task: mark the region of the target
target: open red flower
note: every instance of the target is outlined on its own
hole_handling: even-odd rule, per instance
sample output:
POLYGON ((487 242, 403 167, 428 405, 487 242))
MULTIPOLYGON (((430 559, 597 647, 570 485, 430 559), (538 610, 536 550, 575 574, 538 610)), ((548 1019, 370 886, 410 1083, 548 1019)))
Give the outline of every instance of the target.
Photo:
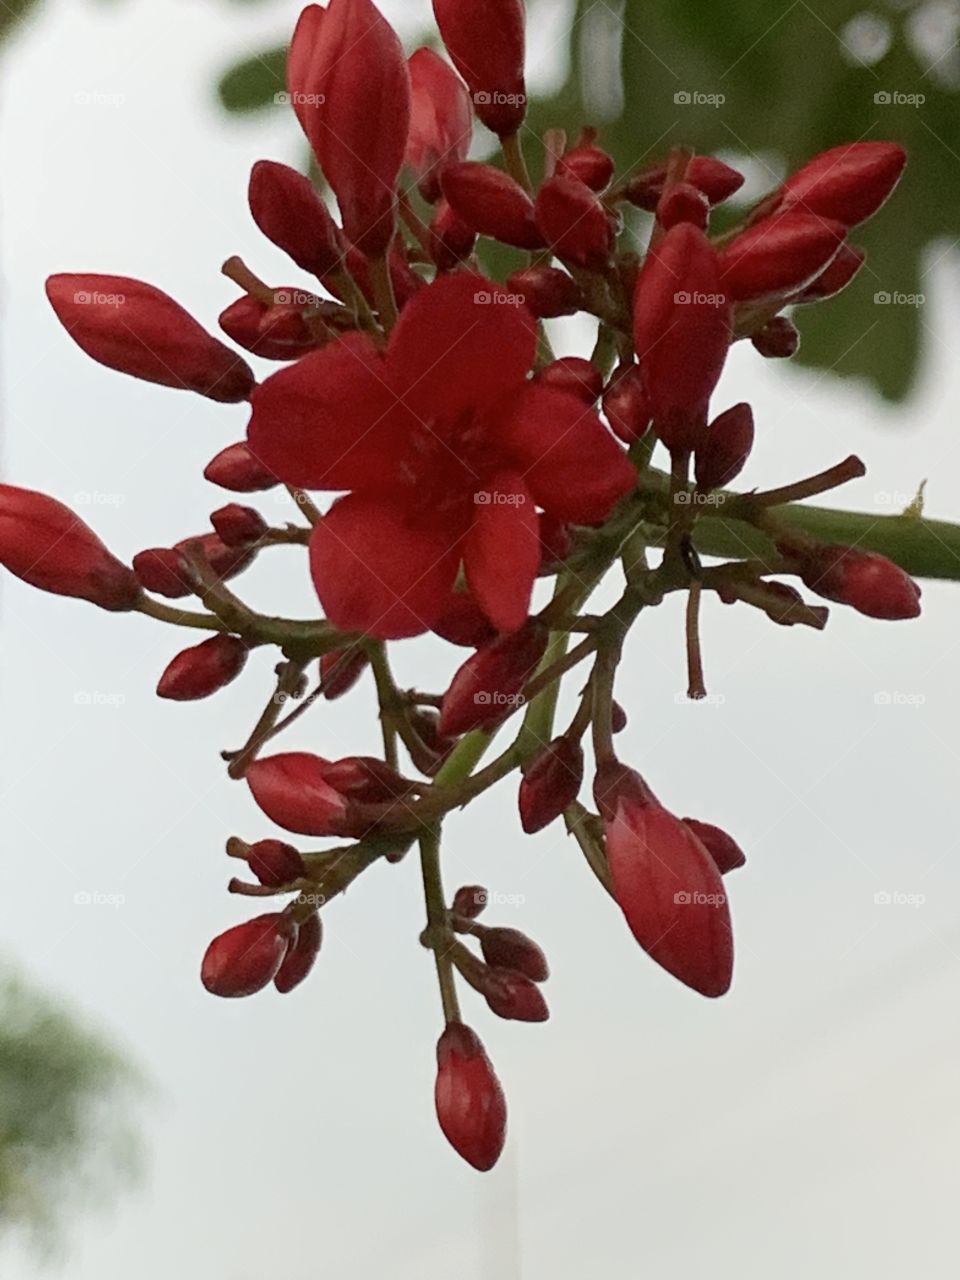
POLYGON ((254 455, 286 482, 307 489, 349 490, 314 528, 310 548, 312 577, 328 618, 340 628, 392 639, 423 633, 445 611, 461 562, 473 595, 497 629, 512 632, 524 623, 540 558, 537 506, 562 520, 583 524, 599 523, 635 483, 635 470, 595 413, 573 395, 527 381, 537 345, 533 318, 482 276, 464 273, 436 280, 407 304, 383 354, 365 335, 351 335, 273 375, 255 393, 248 436, 254 455))

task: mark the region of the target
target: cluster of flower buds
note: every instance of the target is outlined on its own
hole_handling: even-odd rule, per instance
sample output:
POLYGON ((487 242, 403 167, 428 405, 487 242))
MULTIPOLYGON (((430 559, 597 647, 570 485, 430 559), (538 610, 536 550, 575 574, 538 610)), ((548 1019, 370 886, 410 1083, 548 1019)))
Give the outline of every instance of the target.
POLYGON ((906 156, 894 142, 860 141, 819 154, 720 234, 710 229, 714 210, 739 192, 743 175, 718 159, 679 148, 643 169, 620 174, 590 126, 573 139, 551 130, 530 178, 519 136, 526 109, 522 0, 433 0, 448 59, 426 46, 409 57, 372 0, 331 0, 301 13, 287 58, 289 99, 333 200, 288 166, 262 159, 250 173, 249 208, 258 229, 289 258, 295 284, 269 285, 235 257, 222 270, 239 290, 219 316, 223 333, 256 360, 282 363, 264 377, 157 288, 122 276, 57 274, 47 294, 67 333, 94 360, 138 378, 247 408, 246 435, 208 462, 205 479, 236 496, 287 487, 303 521, 274 528, 247 498, 215 506, 208 531, 137 551, 128 568, 65 506, 36 492, 0 485, 0 563, 34 587, 211 633, 170 660, 156 691, 170 701, 206 698, 240 676, 251 647, 277 646, 277 685, 245 745, 223 755, 265 817, 285 833, 349 843, 304 852, 276 836, 227 843, 253 877, 229 883, 234 894, 288 898, 284 906, 230 928, 207 947, 202 984, 220 997, 293 990, 313 967, 323 938, 319 912, 376 860, 398 861, 419 840, 427 922, 420 941, 435 954, 445 1024, 437 1046, 436 1110, 443 1134, 474 1168, 491 1168, 505 1142, 505 1097, 482 1043, 460 1014, 458 982, 505 1020, 543 1021, 547 961, 519 930, 479 922, 487 893, 467 885, 447 904, 441 879, 440 834, 443 818, 511 774, 518 775, 520 827, 533 834, 562 818, 645 953, 683 984, 711 998, 730 986, 734 951, 724 875, 745 862, 739 846, 717 826, 672 814, 612 746, 627 719, 613 695, 618 662, 632 623, 671 592, 687 592, 686 654, 691 697, 705 693, 696 619, 703 591, 759 609, 777 623, 823 626, 827 613, 780 579, 791 574, 813 593, 879 619, 917 615, 920 590, 897 565, 866 547, 839 546, 789 522, 789 505, 863 473, 858 459, 768 493, 727 489, 748 463, 756 428, 749 404, 711 405, 732 342, 746 340, 764 357, 790 357, 799 342, 793 309, 829 298, 851 283, 865 258, 847 233, 878 210, 899 180, 906 156), (267 744, 314 705, 345 696, 362 680, 376 687, 384 754, 331 759, 306 751, 277 752, 267 744), (279 546, 302 554, 323 615, 307 621, 262 615, 225 584, 279 546), (403 689, 393 678, 386 642, 427 633, 471 651, 439 692, 403 689), (597 327, 592 356, 554 355, 551 319, 581 313, 597 327), (704 565, 716 515, 743 525, 750 557, 704 565), (580 663, 592 663, 571 723, 555 728, 557 682, 580 663), (606 571, 623 567, 623 595, 602 617, 580 612, 606 571), (486 277, 478 254, 486 237, 512 249, 515 267, 502 282, 486 277), (478 764, 492 737, 523 716, 513 743, 485 767, 478 764), (550 603, 534 604, 537 581, 554 581, 550 603), (592 777, 594 811, 579 801, 586 777, 592 777), (646 547, 664 548, 656 567, 647 566, 646 547), (202 610, 170 605, 192 595, 202 610))

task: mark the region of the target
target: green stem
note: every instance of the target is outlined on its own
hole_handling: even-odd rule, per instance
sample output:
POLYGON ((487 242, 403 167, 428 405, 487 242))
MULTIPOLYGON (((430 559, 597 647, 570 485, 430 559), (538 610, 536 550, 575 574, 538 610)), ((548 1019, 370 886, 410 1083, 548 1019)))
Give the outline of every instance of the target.
POLYGON ((452 962, 452 934, 448 921, 440 864, 440 827, 436 826, 428 829, 420 838, 421 866, 428 924, 426 939, 433 950, 445 1019, 449 1023, 461 1020, 452 962))
POLYGON ((528 193, 532 193, 532 184, 523 154, 522 148, 517 134, 501 137, 501 146, 507 170, 511 177, 528 193))

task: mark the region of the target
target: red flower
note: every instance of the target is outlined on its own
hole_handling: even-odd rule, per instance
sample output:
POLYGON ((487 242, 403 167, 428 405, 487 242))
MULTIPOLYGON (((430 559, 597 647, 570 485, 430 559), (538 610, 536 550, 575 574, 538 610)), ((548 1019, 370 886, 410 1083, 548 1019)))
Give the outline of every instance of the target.
POLYGON ((274 979, 282 965, 292 937, 292 924, 282 913, 266 913, 233 927, 212 940, 202 960, 201 979, 205 988, 212 994, 229 998, 249 996, 263 989, 274 979))
POLYGON ((339 628, 393 639, 425 632, 446 609, 461 561, 474 596, 498 630, 512 631, 524 623, 540 556, 536 506, 562 519, 588 524, 601 521, 635 483, 635 470, 594 413, 573 396, 527 382, 537 343, 532 318, 524 308, 510 304, 491 281, 467 272, 435 281, 406 305, 383 355, 366 336, 351 335, 271 376, 256 393, 248 440, 256 458, 286 481, 304 488, 350 490, 316 526, 310 543, 313 580, 328 618, 339 628))
POLYGON ((421 47, 412 54, 408 64, 411 81, 411 109, 410 130, 406 146, 406 162, 415 175, 422 194, 433 204, 440 196, 439 176, 444 165, 465 160, 472 136, 472 112, 469 94, 462 80, 436 52, 428 47, 421 47))
POLYGON ((506 1104, 502 1088, 480 1040, 472 1030, 461 1023, 455 1022, 448 1025, 437 1043, 437 1074, 435 1088, 435 1106, 441 1129, 458 1154, 480 1171, 487 1171, 496 1163, 504 1144, 506 1124, 506 1104))
POLYGON ((522 0, 433 0, 434 13, 441 36, 455 66, 468 85, 476 114, 486 126, 501 137, 516 133, 524 119, 526 103, 524 78, 525 18, 522 0))
POLYGON ((407 142, 410 114, 410 84, 405 56, 395 32, 370 0, 332 0, 326 9, 311 4, 301 14, 288 55, 287 76, 293 107, 323 172, 336 194, 345 232, 350 241, 368 255, 383 255, 392 238, 395 219, 395 190, 407 142))

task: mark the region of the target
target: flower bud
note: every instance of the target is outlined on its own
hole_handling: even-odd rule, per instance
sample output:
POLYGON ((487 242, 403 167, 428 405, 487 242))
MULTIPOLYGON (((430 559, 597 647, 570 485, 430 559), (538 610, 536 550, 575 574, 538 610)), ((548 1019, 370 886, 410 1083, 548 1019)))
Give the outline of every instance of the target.
POLYGON ((369 664, 369 658, 361 648, 348 650, 334 650, 321 656, 319 662, 321 691, 324 698, 329 701, 335 700, 349 691, 357 682, 369 664))
POLYGON ((556 169, 557 174, 578 180, 598 194, 607 188, 613 176, 615 166, 613 158, 605 151, 591 143, 578 145, 572 148, 559 158, 556 169))
POLYGON ((219 452, 207 465, 203 473, 207 480, 223 488, 236 492, 256 492, 268 490, 277 486, 281 482, 254 456, 245 440, 226 447, 219 452))
POLYGON ((704 231, 708 222, 710 205, 706 196, 699 188, 688 182, 679 182, 666 189, 657 204, 656 213, 657 219, 661 226, 667 229, 682 222, 689 222, 704 231))
POLYGON ((245 776, 255 801, 271 820, 288 831, 315 836, 341 834, 347 811, 347 801, 327 780, 326 771, 328 762, 317 756, 306 752, 288 752, 253 761, 247 768, 245 776))
POLYGON ((193 588, 189 578, 182 558, 178 552, 170 548, 160 548, 145 549, 133 556, 133 570, 144 589, 171 599, 182 598, 192 593, 193 588))
POLYGON ((451 271, 471 256, 476 240, 476 232, 460 219, 445 199, 440 199, 437 205, 435 214, 430 226, 430 253, 439 271, 451 271))
POLYGON ((521 269, 510 274, 506 281, 507 290, 522 297, 524 305, 537 318, 552 318, 576 314, 583 304, 582 290, 570 275, 561 269, 540 264, 521 269))
POLYGON ((436 52, 428 47, 420 47, 412 54, 408 61, 411 84, 411 117, 405 157, 406 163, 415 176, 422 196, 429 203, 435 203, 440 197, 439 174, 445 165, 465 160, 470 144, 472 132, 472 113, 470 96, 462 80, 436 52))
POLYGON ((604 825, 607 858, 615 897, 637 942, 655 961, 682 982, 706 996, 717 997, 728 989, 732 975, 733 954, 732 935, 727 900, 719 871, 703 844, 682 821, 662 807, 639 775, 615 761, 601 766, 595 780, 595 797, 604 825))
POLYGON ((614 373, 604 393, 602 404, 604 414, 611 428, 620 440, 629 445, 643 437, 648 429, 652 414, 643 386, 643 375, 638 364, 621 365, 614 373))
POLYGON ((626 728, 628 721, 626 713, 620 703, 614 700, 611 705, 611 729, 613 734, 619 734, 626 728))
MULTIPOLYGON (((744 176, 729 166, 711 156, 692 156, 686 167, 683 181, 695 187, 706 195, 711 205, 721 203, 738 190, 744 182, 744 176)), ((627 184, 624 193, 626 199, 649 212, 655 212, 663 192, 667 168, 666 164, 661 164, 634 176, 627 184)))
POLYGON ((710 425, 703 442, 697 449, 695 457, 695 475, 698 486, 705 490, 719 488, 731 482, 742 470, 753 447, 754 435, 754 421, 751 407, 745 403, 740 403, 720 414, 710 425))
POLYGON ((435 1088, 435 1107, 441 1130, 458 1154, 476 1169, 487 1172, 496 1163, 504 1146, 506 1122, 506 1104, 502 1088, 480 1040, 472 1030, 460 1022, 450 1022, 437 1043, 437 1074, 435 1088))
POLYGON ((246 546, 257 541, 266 531, 268 526, 259 512, 255 509, 232 502, 213 512, 210 518, 215 531, 224 545, 232 548, 246 546))
POLYGON ((141 594, 140 584, 134 571, 114 557, 96 535, 78 516, 62 503, 41 493, 8 485, 0 485, 0 564, 29 585, 51 593, 85 599, 109 611, 124 611, 136 608, 141 594))
MULTIPOLYGON (((334 330, 318 334, 311 329, 304 316, 304 306, 312 304, 319 314, 320 302, 315 298, 309 303, 277 303, 270 305, 248 295, 243 295, 225 309, 219 316, 220 327, 235 342, 248 351, 262 358, 283 361, 291 361, 310 351, 320 349, 335 336, 334 330)), ((308 295, 292 289, 278 291, 283 295, 294 297, 299 292, 305 299, 308 295)), ((336 304, 327 304, 335 308, 336 304)))
POLYGON ((800 344, 800 334, 790 319, 784 316, 777 316, 772 318, 760 329, 751 336, 751 343, 758 352, 766 358, 789 358, 796 354, 800 344))
POLYGON ((249 652, 246 644, 238 636, 216 635, 199 644, 183 650, 168 664, 159 681, 156 692, 159 697, 172 700, 187 701, 205 698, 227 685, 239 675, 245 665, 249 652))
POLYGON ((448 602, 432 626, 433 632, 452 644, 478 649, 494 641, 498 634, 468 588, 452 591, 448 602))
POLYGON ((469 4, 459 0, 433 0, 434 13, 441 36, 455 67, 467 84, 476 116, 492 131, 501 137, 515 134, 523 121, 526 107, 526 94, 524 77, 525 35, 525 15, 522 0, 473 0, 469 4))
POLYGON ((263 159, 254 165, 251 172, 248 191, 249 206, 255 223, 263 234, 289 256, 299 268, 322 279, 342 269, 345 249, 343 237, 313 184, 307 177, 286 165, 263 159))
POLYGON ((839 145, 820 153, 787 178, 777 193, 777 210, 797 206, 809 213, 841 222, 849 228, 872 216, 883 204, 897 185, 906 163, 906 152, 898 144, 886 142, 859 142, 839 145))
POLYGON ((683 818, 682 822, 692 831, 710 855, 721 874, 725 874, 744 865, 746 861, 745 855, 736 842, 722 829, 714 825, 691 818, 683 818))
POLYGON ((538 523, 541 559, 539 574, 544 575, 555 573, 566 560, 570 553, 573 545, 573 537, 570 524, 553 515, 544 512, 539 515, 538 523))
POLYGON ((410 794, 411 783, 392 767, 376 757, 352 756, 324 764, 324 775, 328 784, 347 801, 369 804, 383 804, 410 794))
POLYGON ((521 972, 510 968, 481 966, 478 970, 476 988, 483 995, 491 1011, 503 1019, 530 1022, 546 1021, 549 1017, 549 1008, 538 986, 521 972))
POLYGON ((296 113, 322 171, 336 195, 348 241, 370 256, 385 255, 394 233, 396 210, 395 191, 406 148, 410 118, 410 80, 403 50, 396 33, 370 0, 331 0, 325 10, 313 4, 301 13, 288 55, 287 80, 296 113))
POLYGON ((504 718, 522 702, 521 692, 545 652, 548 632, 539 624, 531 621, 518 630, 476 650, 458 670, 443 700, 439 729, 443 736, 456 736, 478 727, 490 727, 504 718))
POLYGON ((823 271, 837 253, 845 235, 843 223, 797 211, 788 211, 768 218, 748 228, 730 242, 718 256, 720 283, 733 301, 753 300, 789 294, 800 290, 823 271))
POLYGON ((442 174, 441 183, 444 195, 452 210, 463 223, 478 233, 519 248, 535 250, 544 247, 545 242, 534 220, 534 204, 520 185, 506 173, 490 165, 473 162, 465 162, 447 167, 442 174))
POLYGON ((61 274, 50 276, 46 283, 47 295, 61 323, 84 352, 99 363, 141 379, 169 387, 192 390, 219 402, 232 403, 248 399, 256 381, 245 361, 201 327, 177 302, 155 287, 128 277, 90 274, 61 274))
POLYGON ((477 927, 482 953, 488 965, 518 972, 534 983, 542 983, 549 978, 549 965, 541 948, 519 930, 502 927, 477 927))
POLYGON ((790 301, 793 305, 814 303, 836 295, 844 289, 855 277, 865 261, 866 253, 863 248, 845 242, 828 266, 798 294, 791 296, 790 301))
POLYGON ((519 808, 523 830, 529 834, 539 831, 557 818, 576 800, 583 778, 584 759, 580 743, 561 735, 540 750, 526 766, 519 790, 519 808))
POLYGON ((282 913, 267 913, 236 926, 214 938, 206 950, 201 967, 201 980, 208 992, 223 997, 239 997, 252 995, 268 985, 281 967, 291 934, 290 922, 282 913))
POLYGON ((474 919, 482 913, 488 904, 488 892, 483 886, 469 885, 458 889, 453 899, 451 910, 454 914, 470 919, 474 919))
POLYGON ((722 370, 731 338, 729 303, 721 289, 715 252, 702 231, 687 222, 671 228, 648 255, 639 274, 634 301, 634 333, 636 350, 640 360, 644 386, 659 436, 670 450, 693 448, 701 431, 708 401, 722 370))
POLYGON ((295 940, 289 946, 285 957, 273 980, 275 988, 282 994, 287 994, 302 982, 311 971, 317 958, 322 942, 322 922, 318 913, 314 912, 299 923, 295 940))
POLYGON ((589 359, 573 356, 558 358, 546 365, 535 374, 534 381, 538 383, 575 396, 587 406, 592 406, 599 398, 603 389, 603 376, 600 371, 589 359))
POLYGON ((235 547, 226 545, 215 532, 186 538, 174 544, 173 551, 185 551, 197 544, 201 555, 220 582, 225 581, 237 576, 254 560, 255 553, 249 546, 235 547))
POLYGON ((606 209, 594 192, 578 179, 560 175, 549 179, 542 184, 537 194, 535 205, 536 224, 546 241, 560 258, 587 269, 601 270, 608 264, 613 251, 615 240, 613 225, 606 209))
POLYGON ((290 844, 274 839, 263 839, 252 844, 247 851, 247 860, 251 870, 261 884, 270 887, 279 887, 290 884, 305 874, 305 866, 299 851, 290 844))
POLYGON ((882 555, 840 545, 825 545, 806 553, 802 559, 800 576, 807 587, 822 597, 847 605, 868 616, 885 620, 900 620, 914 618, 921 613, 919 585, 894 563, 882 555))

